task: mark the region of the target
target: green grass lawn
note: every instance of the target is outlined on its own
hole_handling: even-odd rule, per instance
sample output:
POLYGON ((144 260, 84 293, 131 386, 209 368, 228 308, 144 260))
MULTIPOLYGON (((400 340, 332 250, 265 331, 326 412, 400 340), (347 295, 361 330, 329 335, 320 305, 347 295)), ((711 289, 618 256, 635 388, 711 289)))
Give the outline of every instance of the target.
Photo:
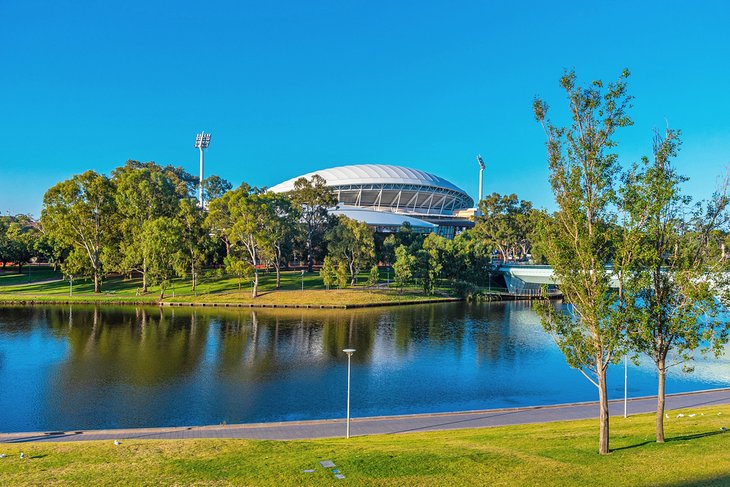
MULTIPOLYGON (((207 303, 251 303, 263 305, 312 305, 316 306, 382 304, 401 302, 410 303, 446 297, 446 293, 441 293, 437 296, 425 296, 418 288, 412 287, 400 292, 394 289, 369 289, 363 286, 367 276, 363 273, 359 278, 359 285, 351 288, 326 290, 318 273, 304 273, 304 291, 302 291, 302 276, 300 271, 282 272, 281 287, 278 291, 275 286, 275 273, 261 271, 259 288, 260 296, 254 300, 251 296, 251 283, 243 280, 240 291, 238 279, 211 271, 204 273, 199 279, 197 289, 193 291, 189 280, 175 279, 166 291, 165 301, 207 303)), ((21 275, 16 272, 0 272, 0 301, 21 301, 50 302, 54 301, 152 303, 159 300, 159 286, 150 286, 147 293, 141 294, 141 279, 124 279, 117 276, 103 281, 102 293, 93 294, 93 282, 89 279, 74 279, 73 296, 69 296, 70 286, 61 274, 46 267, 32 268, 29 281, 27 272, 21 275)), ((387 279, 386 271, 381 271, 382 282, 387 279)))
POLYGON ((730 434, 720 432, 721 426, 730 426, 730 405, 684 410, 697 416, 677 418, 675 410, 667 422, 667 444, 653 444, 653 415, 611 418, 612 454, 603 457, 597 454, 597 422, 592 420, 438 432, 302 441, 194 440, 129 440, 116 447, 112 441, 67 443, 2 444, 0 452, 9 456, 0 460, 0 484, 67 485, 236 485, 304 486, 308 485, 445 486, 518 485, 561 486, 607 485, 612 486, 681 486, 730 485, 730 434), (320 460, 332 460, 347 479, 336 480, 332 473, 319 466, 320 460), (314 469, 315 473, 303 473, 304 469, 314 469), (22 450, 27 458, 18 458, 22 450))

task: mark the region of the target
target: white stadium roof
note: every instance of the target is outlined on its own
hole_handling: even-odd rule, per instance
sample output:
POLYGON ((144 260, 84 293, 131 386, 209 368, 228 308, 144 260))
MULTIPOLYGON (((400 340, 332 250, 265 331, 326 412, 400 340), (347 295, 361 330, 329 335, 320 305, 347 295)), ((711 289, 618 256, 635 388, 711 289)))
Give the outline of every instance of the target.
POLYGON ((328 186, 341 186, 371 184, 382 184, 415 185, 426 186, 454 191, 466 194, 466 192, 441 177, 415 169, 392 165, 374 164, 363 164, 361 165, 350 165, 330 168, 311 172, 286 181, 269 188, 274 192, 287 192, 292 190, 297 179, 304 177, 308 179, 317 174, 326 180, 328 186))
POLYGON ((404 223, 408 223, 415 229, 434 230, 438 225, 416 218, 401 214, 371 210, 344 205, 339 205, 334 209, 329 212, 336 215, 343 215, 354 220, 360 221, 376 227, 399 227, 404 223))

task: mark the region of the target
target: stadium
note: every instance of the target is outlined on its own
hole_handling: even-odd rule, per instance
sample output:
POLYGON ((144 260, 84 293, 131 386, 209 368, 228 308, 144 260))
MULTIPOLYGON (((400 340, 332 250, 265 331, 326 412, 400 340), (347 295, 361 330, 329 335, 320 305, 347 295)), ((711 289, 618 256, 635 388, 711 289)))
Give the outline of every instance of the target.
POLYGON ((273 192, 286 193, 294 189, 295 180, 303 177, 308 179, 315 175, 321 176, 338 197, 338 205, 331 212, 365 222, 379 232, 395 232, 404 222, 408 222, 414 231, 425 233, 434 232, 451 239, 461 231, 474 225, 468 216, 473 214, 474 201, 466 192, 445 179, 423 171, 394 165, 364 164, 335 167, 312 172, 288 180, 270 188, 273 192))

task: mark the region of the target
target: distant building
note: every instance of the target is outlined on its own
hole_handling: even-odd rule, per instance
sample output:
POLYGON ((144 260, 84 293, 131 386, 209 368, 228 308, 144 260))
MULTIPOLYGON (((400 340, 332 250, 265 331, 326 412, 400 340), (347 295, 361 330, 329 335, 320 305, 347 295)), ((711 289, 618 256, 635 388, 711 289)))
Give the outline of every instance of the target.
POLYGON ((374 164, 362 164, 336 167, 308 173, 286 181, 270 188, 273 192, 285 193, 293 190, 295 181, 302 177, 309 179, 316 174, 322 177, 337 196, 339 204, 330 211, 367 223, 379 232, 395 232, 404 222, 408 222, 414 231, 425 233, 434 232, 450 239, 465 229, 473 226, 474 211, 466 211, 474 206, 474 201, 466 192, 445 179, 423 171, 399 166, 374 164))

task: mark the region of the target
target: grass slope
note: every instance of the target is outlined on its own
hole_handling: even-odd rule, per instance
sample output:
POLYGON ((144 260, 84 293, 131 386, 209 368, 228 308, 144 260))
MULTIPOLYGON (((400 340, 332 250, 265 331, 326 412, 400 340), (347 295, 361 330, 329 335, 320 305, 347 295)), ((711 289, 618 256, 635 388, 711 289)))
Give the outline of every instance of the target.
POLYGON ((235 485, 290 486, 327 485, 419 486, 510 485, 573 486, 596 485, 625 486, 671 486, 730 485, 730 434, 723 434, 719 428, 729 425, 730 405, 695 409, 684 414, 697 413, 695 417, 676 418, 676 410, 667 422, 667 444, 653 444, 653 414, 611 419, 612 454, 602 457, 597 454, 597 423, 591 420, 439 432, 288 442, 233 440, 124 441, 119 447, 110 442, 44 443, 0 445, 0 452, 9 456, 0 460, 0 484, 129 485, 235 485), (333 460, 346 479, 336 480, 332 473, 318 466, 320 460, 333 460), (25 460, 18 458, 21 451, 26 452, 25 460), (314 469, 315 473, 303 473, 304 469, 314 469))
MULTIPOLYGON (((426 296, 416 288, 410 288, 401 293, 394 289, 369 289, 362 286, 339 290, 326 290, 317 272, 304 274, 304 290, 302 290, 302 276, 300 271, 282 272, 281 287, 278 291, 275 287, 275 274, 262 272, 260 276, 260 297, 254 300, 250 296, 249 282, 244 281, 239 291, 239 282, 235 277, 221 276, 211 272, 199 278, 197 289, 193 292, 189 281, 176 279, 166 291, 165 300, 172 302, 270 304, 287 305, 360 305, 387 304, 397 302, 417 302, 426 300, 439 299, 439 296, 426 296)), ((149 286, 149 293, 141 294, 141 279, 109 278, 103 282, 102 293, 98 294, 93 293, 93 283, 88 279, 75 279, 73 289, 73 296, 69 297, 69 282, 47 267, 32 268, 29 280, 27 272, 21 275, 16 272, 0 272, 0 301, 11 302, 27 301, 42 302, 67 301, 79 302, 128 303, 153 303, 159 300, 159 286, 149 286)), ((382 270, 380 279, 385 282, 389 275, 382 270)), ((365 273, 360 278, 360 282, 364 282, 366 278, 365 273)))

